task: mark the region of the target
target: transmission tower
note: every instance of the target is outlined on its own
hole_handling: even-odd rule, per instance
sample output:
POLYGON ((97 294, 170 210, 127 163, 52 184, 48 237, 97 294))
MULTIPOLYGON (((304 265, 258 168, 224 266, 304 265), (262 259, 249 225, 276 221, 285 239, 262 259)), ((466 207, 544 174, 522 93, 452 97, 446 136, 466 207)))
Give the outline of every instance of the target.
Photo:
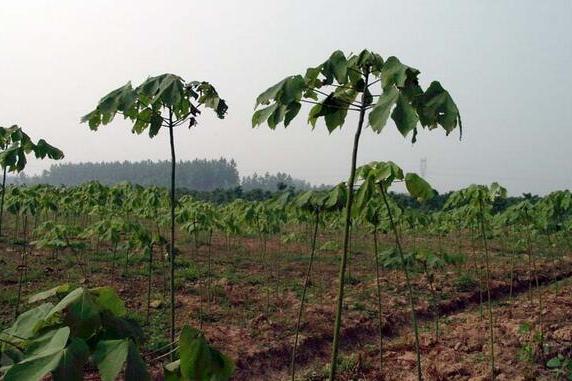
POLYGON ((426 177, 427 169, 427 158, 422 158, 420 161, 420 173, 421 177, 425 178, 426 177))

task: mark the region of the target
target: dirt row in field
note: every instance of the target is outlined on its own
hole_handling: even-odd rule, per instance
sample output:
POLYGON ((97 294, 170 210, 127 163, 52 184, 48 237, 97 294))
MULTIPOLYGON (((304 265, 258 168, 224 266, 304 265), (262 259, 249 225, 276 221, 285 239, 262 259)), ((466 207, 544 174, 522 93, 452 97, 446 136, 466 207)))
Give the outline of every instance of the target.
MULTIPOLYGON (((333 328, 333 299, 327 304, 308 308, 304 319, 306 323, 303 328, 306 333, 301 337, 298 348, 297 363, 299 368, 314 364, 326 364, 329 360, 333 328)), ((253 353, 245 353, 238 357, 237 368, 234 379, 239 380, 264 380, 285 378, 290 363, 290 357, 293 337, 253 353)), ((342 348, 348 351, 361 351, 367 345, 376 345, 379 329, 376 319, 357 314, 353 311, 346 311, 342 331, 342 348)), ((400 311, 386 310, 383 315, 384 319, 382 329, 386 340, 390 338, 397 338, 410 327, 410 313, 406 310, 400 311)), ((481 296, 477 289, 470 292, 461 293, 439 304, 439 315, 449 316, 478 304, 481 296)), ((560 279, 564 279, 572 276, 572 268, 568 262, 564 269, 543 269, 537 277, 540 285, 548 284, 560 279)), ((506 282, 494 281, 491 285, 491 297, 496 300, 508 296, 510 287, 506 282)), ((529 290, 530 280, 526 275, 520 274, 513 286, 513 294, 523 293, 529 290)), ((433 316, 430 306, 425 302, 422 306, 417 308, 416 313, 420 320, 429 321, 433 316)), ((487 331, 483 331, 478 335, 485 336, 487 331)), ((428 379, 448 379, 430 377, 428 379)), ((410 350, 414 347, 411 342, 410 350)), ((502 318, 497 316, 498 321, 502 318)))

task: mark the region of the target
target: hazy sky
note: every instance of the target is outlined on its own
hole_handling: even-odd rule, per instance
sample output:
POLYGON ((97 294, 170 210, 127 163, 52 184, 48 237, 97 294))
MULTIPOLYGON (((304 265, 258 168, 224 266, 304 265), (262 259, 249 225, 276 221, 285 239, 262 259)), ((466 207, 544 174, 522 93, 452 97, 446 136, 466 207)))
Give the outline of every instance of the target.
MULTIPOLYGON (((168 137, 132 136, 128 124, 118 119, 95 134, 78 120, 92 109, 101 96, 131 80, 137 85, 148 76, 171 71, 188 80, 207 80, 213 83, 230 106, 226 120, 204 117, 196 129, 176 131, 177 159, 228 157, 237 160, 241 174, 283 171, 315 183, 336 183, 347 177, 355 119, 348 119, 345 128, 329 136, 323 124, 311 131, 302 112, 288 129, 251 128, 250 121, 256 95, 287 75, 303 73, 307 67, 322 63, 335 48, 350 53, 366 48, 379 52, 383 56, 396 55, 405 63, 419 69, 424 86, 436 78, 450 91, 461 111, 465 129, 462 142, 456 133, 446 138, 441 130, 421 133, 415 146, 401 137, 391 122, 379 136, 367 130, 362 139, 359 161, 392 160, 411 171, 419 171, 421 158, 427 158, 427 178, 441 192, 473 183, 501 182, 514 194, 527 191, 542 193, 572 186, 571 142, 572 138, 572 1, 499 1, 439 1, 229 0, 205 1, 30 0, 2 1, 0 7, 0 125, 20 124, 35 139, 42 137, 65 151, 67 161, 168 159, 168 137)), ((49 162, 30 162, 29 173, 35 173, 49 166, 49 162)))

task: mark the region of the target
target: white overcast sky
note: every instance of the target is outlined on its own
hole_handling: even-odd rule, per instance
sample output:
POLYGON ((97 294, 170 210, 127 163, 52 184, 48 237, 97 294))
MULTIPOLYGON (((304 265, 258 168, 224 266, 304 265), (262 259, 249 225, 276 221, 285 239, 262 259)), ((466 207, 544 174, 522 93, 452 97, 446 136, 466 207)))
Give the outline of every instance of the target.
MULTIPOLYGON (((94 133, 78 120, 95 106, 101 96, 130 80, 136 85, 149 76, 171 71, 188 80, 207 80, 213 83, 231 107, 225 121, 205 116, 195 130, 180 129, 176 136, 178 159, 234 157, 242 174, 283 171, 315 183, 336 183, 347 177, 355 120, 349 118, 343 130, 329 135, 322 124, 312 132, 301 113, 288 129, 251 128, 250 121, 256 95, 287 75, 300 73, 325 60, 334 49, 350 53, 366 48, 379 52, 383 56, 396 55, 405 63, 420 70, 423 85, 437 79, 451 92, 462 113, 465 129, 462 142, 456 133, 446 138, 442 131, 422 132, 415 146, 401 137, 391 123, 379 136, 367 130, 360 146, 359 163, 391 159, 411 171, 419 171, 421 158, 427 158, 427 178, 440 192, 474 183, 500 182, 514 194, 530 191, 537 194, 572 187, 572 1, 476 0, 472 1, 292 0, 160 1, 74 0, 0 1, 0 125, 20 124, 35 139, 42 137, 64 150, 67 162, 158 159, 168 159, 168 138, 131 135, 128 124, 118 120, 94 133)), ((49 167, 49 163, 33 161, 27 171, 33 174, 49 167)))

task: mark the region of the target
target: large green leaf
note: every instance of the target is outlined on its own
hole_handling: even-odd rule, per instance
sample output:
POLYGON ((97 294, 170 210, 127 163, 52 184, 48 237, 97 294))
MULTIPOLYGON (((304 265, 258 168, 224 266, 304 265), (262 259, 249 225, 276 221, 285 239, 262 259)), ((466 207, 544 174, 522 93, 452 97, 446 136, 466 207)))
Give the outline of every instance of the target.
POLYGON ((180 371, 183 380, 196 381, 225 381, 230 379, 234 368, 232 362, 224 355, 215 349, 210 347, 200 332, 189 327, 185 326, 182 331, 179 341, 180 359, 180 371))
POLYGON ((64 327, 52 332, 38 339, 37 343, 32 343, 32 348, 23 360, 9 368, 4 378, 4 381, 38 381, 51 372, 60 364, 70 332, 69 327, 64 327))
POLYGON ((414 130, 416 126, 419 119, 416 111, 405 96, 400 93, 397 100, 396 106, 393 111, 391 116, 401 134, 405 137, 412 131, 414 130))
POLYGON ((255 107, 256 109, 260 104, 265 105, 269 104, 271 100, 274 100, 277 96, 283 85, 288 79, 289 78, 286 78, 272 86, 265 91, 257 97, 255 107))
POLYGON ((102 381, 114 381, 122 370, 127 358, 129 350, 129 339, 121 339, 119 340, 111 340, 99 341, 93 356, 101 377, 102 381))
POLYGON ((133 341, 129 340, 129 344, 127 358, 127 362, 125 370, 125 381, 146 381, 150 380, 150 376, 147 370, 145 362, 143 361, 135 344, 133 341))
POLYGON ((296 75, 287 78, 284 82, 280 90, 280 96, 279 100, 281 104, 287 105, 293 102, 297 102, 301 99, 305 86, 304 78, 300 75, 296 75))
POLYGON ((429 183, 415 173, 408 173, 405 177, 405 184, 408 191, 411 195, 413 197, 420 201, 425 201, 431 199, 435 194, 435 192, 429 183))
POLYGON ((119 317, 126 316, 127 310, 123 302, 116 292, 112 287, 101 287, 89 290, 96 296, 95 300, 97 304, 101 307, 110 311, 114 314, 119 317))
POLYGON ((368 116, 370 125, 373 131, 377 132, 377 133, 381 132, 387 121, 390 115, 391 110, 397 101, 399 94, 398 90, 393 86, 387 87, 379 98, 378 101, 371 111, 368 116))
POLYGON ((327 79, 326 81, 331 84, 330 78, 334 77, 339 84, 345 84, 347 81, 348 71, 347 64, 347 60, 343 52, 338 50, 333 53, 329 58, 322 66, 322 72, 327 79))
POLYGON ((46 319, 49 319, 57 313, 61 312, 71 304, 76 302, 84 297, 85 293, 85 288, 79 287, 74 290, 68 294, 57 304, 52 308, 46 317, 46 319))
POLYGON ((273 103, 273 104, 262 109, 258 110, 253 114, 252 121, 252 126, 255 127, 265 122, 274 112, 278 107, 278 103, 273 103))
POLYGON ((58 367, 54 370, 53 375, 54 381, 79 381, 83 380, 83 366, 87 363, 89 356, 89 349, 85 341, 81 339, 72 337, 70 340, 69 344, 63 351, 58 367))
POLYGON ((5 331, 7 335, 12 335, 19 338, 27 339, 33 337, 36 332, 35 330, 39 323, 47 316, 54 306, 50 303, 46 303, 29 310, 19 315, 13 325, 5 331))
POLYGON ((47 143, 44 139, 40 139, 37 143, 33 149, 36 157, 42 159, 47 156, 51 159, 58 160, 64 158, 64 153, 57 148, 47 143))
POLYGON ((129 339, 121 339, 119 340, 104 340, 98 342, 94 355, 94 360, 99 370, 102 381, 112 381, 116 379, 125 365, 125 372, 124 376, 126 381, 145 381, 150 379, 145 364, 141 358, 134 342, 129 339))
POLYGON ((459 111, 455 103, 447 91, 443 88, 439 82, 434 81, 417 101, 420 106, 418 107, 420 120, 422 125, 434 128, 439 124, 444 128, 447 134, 454 130, 459 122, 461 123, 459 111))
POLYGON ((404 65, 400 62, 398 58, 391 56, 386 61, 381 69, 382 87, 386 88, 393 85, 400 87, 404 86, 407 77, 406 72, 408 66, 404 65))
POLYGON ((28 303, 35 303, 35 302, 44 300, 59 294, 63 294, 69 292, 70 288, 71 288, 70 284, 66 283, 45 291, 37 293, 28 299, 28 303))

